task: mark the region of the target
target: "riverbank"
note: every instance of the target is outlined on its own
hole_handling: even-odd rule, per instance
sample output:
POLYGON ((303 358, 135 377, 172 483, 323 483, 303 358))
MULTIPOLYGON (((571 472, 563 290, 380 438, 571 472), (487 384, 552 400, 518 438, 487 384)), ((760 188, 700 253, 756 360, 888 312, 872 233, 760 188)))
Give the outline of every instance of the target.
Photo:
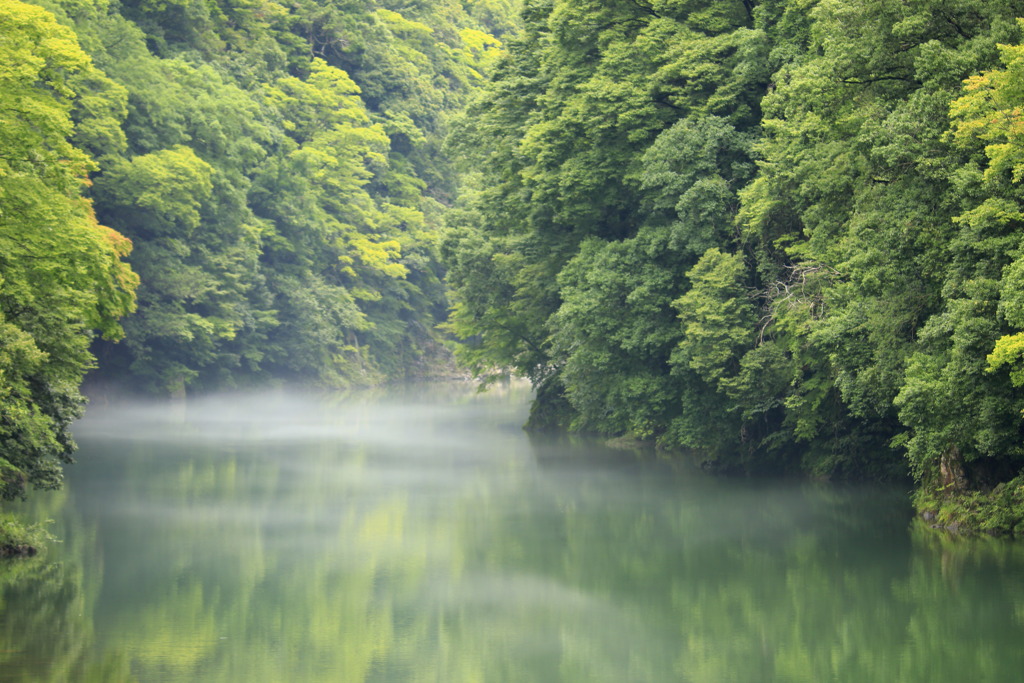
POLYGON ((914 495, 914 505, 922 519, 934 528, 943 529, 960 534, 982 533, 997 536, 1024 538, 1024 473, 1013 479, 999 484, 988 491, 956 491, 920 488, 914 495))
MULTIPOLYGON (((983 488, 972 488, 962 472, 957 481, 959 485, 933 486, 918 484, 909 496, 917 516, 928 528, 958 536, 984 535, 1001 538, 1024 539, 1024 471, 1013 479, 983 488)), ((629 436, 603 438, 603 443, 610 448, 631 449, 644 448, 658 451, 670 458, 684 457, 683 451, 661 448, 652 440, 644 440, 629 436)), ((688 457, 695 457, 700 468, 718 476, 754 477, 767 474, 722 467, 711 459, 704 459, 698 454, 690 453, 688 457)), ((793 470, 788 474, 805 478, 828 480, 832 477, 818 477, 804 470, 793 470)), ((909 487, 913 479, 907 474, 902 477, 883 478, 878 481, 892 481, 905 480, 909 487)), ((857 481, 855 477, 846 481, 857 481)))
POLYGON ((0 559, 6 559, 20 557, 31 557, 38 554, 48 539, 48 533, 39 525, 26 526, 15 516, 8 513, 0 513, 0 559))

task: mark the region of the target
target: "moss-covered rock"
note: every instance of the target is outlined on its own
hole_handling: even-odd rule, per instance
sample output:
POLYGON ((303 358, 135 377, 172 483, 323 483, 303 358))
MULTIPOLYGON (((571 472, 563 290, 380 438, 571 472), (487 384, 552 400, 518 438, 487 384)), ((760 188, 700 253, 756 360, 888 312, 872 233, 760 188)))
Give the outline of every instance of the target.
POLYGON ((1009 481, 1001 483, 988 491, 955 491, 949 488, 941 489, 921 489, 915 495, 915 506, 922 518, 933 526, 960 533, 986 533, 991 535, 1024 537, 1024 473, 1009 481))
POLYGON ((42 525, 26 525, 9 513, 0 513, 0 559, 19 557, 31 557, 37 555, 51 537, 42 525))

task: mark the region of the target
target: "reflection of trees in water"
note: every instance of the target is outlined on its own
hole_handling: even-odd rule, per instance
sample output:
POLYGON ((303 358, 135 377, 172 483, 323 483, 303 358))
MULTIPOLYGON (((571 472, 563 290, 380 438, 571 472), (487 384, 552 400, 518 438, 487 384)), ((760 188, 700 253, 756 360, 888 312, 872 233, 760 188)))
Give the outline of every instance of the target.
MULTIPOLYGON (((107 488, 99 482, 122 478, 116 489, 125 492, 102 522, 104 564, 103 645, 106 650, 126 653, 140 680, 266 681, 279 680, 365 680, 373 662, 380 658, 394 637, 389 605, 375 589, 388 555, 395 554, 386 541, 402 524, 404 509, 399 499, 359 506, 346 499, 345 482, 359 476, 365 454, 352 450, 340 458, 336 446, 313 443, 281 451, 192 444, 187 448, 136 446, 130 455, 105 459, 99 454, 89 483, 79 488, 100 497, 107 488)), ((99 499, 82 503, 103 507, 99 499)))
POLYGON ((48 563, 42 558, 0 563, 0 588, 2 599, 0 622, 0 676, 9 680, 55 680, 58 675, 66 674, 81 656, 87 625, 81 618, 83 597, 80 572, 57 563, 48 563))
MULTIPOLYGON (((641 491, 635 501, 599 484, 556 497, 560 512, 545 529, 530 527, 531 538, 510 528, 509 538, 480 561, 516 576, 525 575, 572 590, 592 604, 602 604, 609 618, 604 627, 585 609, 558 611, 562 634, 558 672, 577 672, 560 680, 606 680, 697 681, 810 681, 837 680, 962 681, 984 671, 983 680, 1012 680, 1024 660, 1019 650, 1024 602, 1020 572, 1007 569, 1024 566, 1024 553, 1015 546, 993 541, 965 552, 975 565, 952 586, 941 555, 920 537, 906 537, 907 511, 897 496, 864 496, 863 492, 804 486, 756 491, 704 481, 701 489, 664 497, 641 491), (594 660, 573 661, 577 652, 598 652, 594 660), (749 494, 759 498, 756 506, 744 500, 749 494), (878 510, 865 509, 874 500, 878 510)), ((544 613, 539 609, 533 615, 543 629, 544 613)))
POLYGON ((41 557, 36 559, 0 563, 0 681, 37 682, 125 683, 135 680, 130 673, 127 658, 114 650, 96 656, 92 611, 87 601, 95 598, 95 592, 86 591, 81 566, 67 562, 50 562, 41 557))
POLYGON ((47 552, 33 558, 0 562, 0 681, 37 682, 126 683, 133 680, 125 657, 115 651, 96 656, 93 615, 99 584, 99 572, 85 570, 86 563, 95 562, 95 532, 82 526, 81 520, 68 513, 67 491, 34 495, 28 504, 20 505, 20 511, 28 518, 37 520, 60 519, 52 533, 61 540, 59 546, 52 545, 47 552))
MULTIPOLYGON (((257 446, 251 441, 127 444, 85 444, 72 508, 98 521, 88 534, 66 509, 61 564, 43 562, 6 581, 0 678, 15 670, 22 680, 138 680, 225 681, 581 681, 919 681, 1010 680, 1023 663, 1016 644, 1022 635, 1024 550, 1003 542, 947 543, 931 532, 907 535, 908 510, 902 494, 790 482, 761 483, 708 478, 675 463, 610 451, 595 454, 585 443, 546 446, 536 459, 520 440, 494 435, 482 442, 432 452, 428 443, 402 452, 394 439, 352 444, 317 439, 257 446)), ((427 438, 410 424, 404 441, 427 438)))

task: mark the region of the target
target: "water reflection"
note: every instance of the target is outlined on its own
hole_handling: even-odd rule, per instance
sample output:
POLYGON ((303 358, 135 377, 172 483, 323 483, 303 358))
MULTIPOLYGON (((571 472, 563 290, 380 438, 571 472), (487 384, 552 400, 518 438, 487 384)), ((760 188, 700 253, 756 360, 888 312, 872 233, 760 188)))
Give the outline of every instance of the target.
POLYGON ((330 399, 285 394, 219 397, 189 404, 182 416, 140 405, 96 407, 75 430, 83 452, 64 493, 33 498, 31 515, 58 520, 53 530, 66 541, 32 563, 0 565, 0 680, 37 681, 581 681, 922 681, 1015 680, 1024 660, 1018 645, 1024 635, 1024 553, 1020 546, 988 540, 964 545, 911 526, 903 492, 873 488, 712 479, 681 463, 575 441, 530 442, 517 427, 525 419, 526 389, 513 386, 481 397, 467 387, 450 385, 330 399))

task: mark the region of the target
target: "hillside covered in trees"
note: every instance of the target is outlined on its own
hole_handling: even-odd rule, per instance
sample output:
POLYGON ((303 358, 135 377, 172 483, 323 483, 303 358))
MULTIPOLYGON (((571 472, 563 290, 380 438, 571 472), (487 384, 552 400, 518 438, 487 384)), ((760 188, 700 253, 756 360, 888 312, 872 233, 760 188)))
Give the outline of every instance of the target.
POLYGON ((484 82, 484 73, 514 21, 510 0, 379 2, 375 0, 8 0, 0 4, 0 471, 1 497, 20 495, 29 483, 47 488, 60 484, 60 464, 74 449, 67 427, 80 413, 82 373, 98 363, 92 380, 168 394, 243 386, 275 380, 334 387, 371 384, 426 372, 445 355, 436 326, 448 315, 439 250, 442 214, 455 197, 455 175, 441 149, 450 118, 484 82))
POLYGON ((445 362, 444 334, 459 338, 458 358, 481 377, 513 372, 529 377, 537 390, 530 426, 649 439, 668 449, 695 449, 713 469, 742 473, 799 472, 827 478, 916 478, 918 507, 943 523, 1024 534, 1024 192, 1024 28, 1024 0, 383 0, 7 0, 0 13, 0 497, 19 496, 28 484, 54 487, 73 448, 67 427, 80 413, 82 375, 97 363, 96 382, 123 381, 162 395, 283 381, 338 388, 420 375, 445 362))
POLYGON ((968 524, 994 532, 1024 531, 1024 432, 1024 249, 1022 106, 1024 102, 1023 2, 1015 0, 527 0, 522 27, 483 98, 472 104, 454 140, 467 172, 467 187, 452 218, 453 233, 446 245, 455 307, 450 327, 467 342, 461 356, 481 374, 508 366, 531 378, 538 390, 531 425, 635 436, 672 449, 697 449, 712 468, 738 472, 800 471, 823 477, 892 477, 908 471, 919 481, 918 508, 944 525, 968 524))

